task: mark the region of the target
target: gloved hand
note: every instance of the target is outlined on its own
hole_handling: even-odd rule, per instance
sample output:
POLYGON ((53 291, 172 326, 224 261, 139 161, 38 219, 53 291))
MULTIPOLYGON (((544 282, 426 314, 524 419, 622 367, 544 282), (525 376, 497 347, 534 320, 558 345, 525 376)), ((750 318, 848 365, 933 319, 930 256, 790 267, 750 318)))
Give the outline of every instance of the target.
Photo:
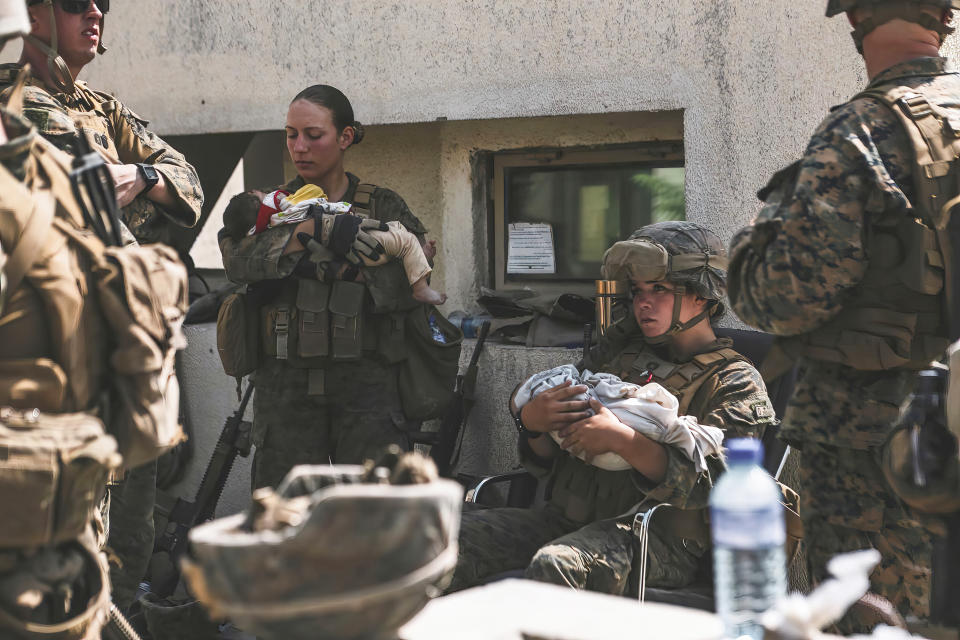
POLYGON ((376 220, 363 218, 349 214, 340 214, 335 216, 327 245, 334 253, 345 258, 349 262, 356 266, 363 265, 362 258, 366 257, 374 261, 385 253, 384 247, 372 236, 366 231, 371 230, 388 231, 386 223, 376 220))
POLYGON ((323 245, 318 241, 312 238, 308 233, 301 232, 297 234, 297 238, 307 251, 306 257, 299 262, 295 270, 301 277, 315 277, 326 282, 332 281, 343 262, 333 251, 323 245))

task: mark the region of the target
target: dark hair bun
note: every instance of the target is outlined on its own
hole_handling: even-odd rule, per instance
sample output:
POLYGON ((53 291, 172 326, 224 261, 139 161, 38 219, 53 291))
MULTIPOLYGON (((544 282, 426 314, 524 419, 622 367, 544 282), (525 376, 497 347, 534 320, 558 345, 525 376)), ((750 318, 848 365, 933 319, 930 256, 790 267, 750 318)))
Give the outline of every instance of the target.
POLYGON ((365 127, 358 121, 354 121, 351 125, 354 129, 355 133, 354 134, 353 145, 358 144, 362 141, 365 135, 365 127))

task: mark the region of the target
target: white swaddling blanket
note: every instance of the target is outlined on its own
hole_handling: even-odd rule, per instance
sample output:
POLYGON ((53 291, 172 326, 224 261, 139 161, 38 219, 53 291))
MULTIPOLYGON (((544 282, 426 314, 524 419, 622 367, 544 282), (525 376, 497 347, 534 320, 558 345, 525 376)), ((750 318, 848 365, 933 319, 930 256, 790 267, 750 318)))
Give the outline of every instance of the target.
MULTIPOLYGON (((521 385, 515 396, 515 404, 519 409, 540 393, 569 380, 575 385, 586 385, 589 390, 573 399, 580 400, 596 399, 613 413, 622 422, 654 441, 680 449, 694 464, 698 473, 706 470, 706 456, 722 454, 724 432, 720 428, 700 424, 693 416, 678 416, 679 400, 658 383, 639 385, 622 381, 618 376, 586 370, 581 374, 574 365, 563 365, 534 375, 521 385)), ((616 453, 608 452, 594 457, 589 463, 605 470, 623 470, 631 468, 630 464, 616 453)), ((555 430, 550 434, 559 445, 563 440, 555 430)), ((585 461, 585 456, 582 452, 577 457, 585 461)))

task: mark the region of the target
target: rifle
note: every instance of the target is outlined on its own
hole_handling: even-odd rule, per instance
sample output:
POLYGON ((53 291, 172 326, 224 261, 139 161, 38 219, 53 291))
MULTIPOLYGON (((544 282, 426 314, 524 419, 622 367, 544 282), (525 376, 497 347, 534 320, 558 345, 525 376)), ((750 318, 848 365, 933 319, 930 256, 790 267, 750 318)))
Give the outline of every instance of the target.
POLYGON ((113 179, 103 158, 97 153, 93 151, 86 133, 82 131, 77 137, 77 153, 72 165, 73 169, 70 173, 70 180, 73 193, 86 221, 102 242, 108 246, 122 246, 120 217, 113 179))
POLYGON ((242 420, 255 386, 251 382, 247 385, 238 409, 226 419, 193 501, 189 501, 178 498, 170 509, 167 524, 155 545, 155 551, 168 553, 174 567, 170 576, 162 576, 159 581, 154 575, 151 590, 162 597, 169 596, 175 589, 180 577, 178 562, 187 547, 189 530, 196 525, 213 519, 216 507, 237 456, 248 457, 251 447, 251 422, 242 420))
POLYGON ((478 331, 477 341, 468 366, 464 374, 457 376, 454 391, 454 397, 450 406, 441 421, 437 442, 431 447, 430 455, 437 465, 439 474, 443 477, 449 477, 452 469, 458 461, 463 439, 463 433, 465 425, 475 401, 475 390, 478 373, 478 362, 490 328, 490 323, 488 319, 482 323, 478 331))

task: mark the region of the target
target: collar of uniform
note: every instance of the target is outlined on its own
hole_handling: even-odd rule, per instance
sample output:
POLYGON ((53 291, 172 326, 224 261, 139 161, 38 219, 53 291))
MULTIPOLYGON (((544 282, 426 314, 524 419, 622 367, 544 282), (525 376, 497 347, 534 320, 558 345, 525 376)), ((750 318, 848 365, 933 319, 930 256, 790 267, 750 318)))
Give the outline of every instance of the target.
POLYGON ((71 93, 56 93, 57 98, 69 108, 91 111, 96 108, 97 101, 94 94, 83 81, 76 80, 74 84, 74 91, 71 93))
POLYGON ((5 144, 0 145, 0 163, 18 179, 23 180, 26 174, 28 160, 32 148, 36 141, 36 132, 26 120, 9 112, 4 108, 0 108, 0 117, 7 134, 8 140, 5 144))
POLYGON ((911 60, 897 64, 881 72, 869 83, 868 88, 890 83, 894 80, 910 77, 940 75, 954 72, 946 58, 938 57, 925 57, 911 60))
POLYGON ((353 203, 356 193, 357 188, 360 183, 360 179, 355 175, 349 172, 345 172, 348 178, 348 187, 342 200, 346 202, 353 203))
MULTIPOLYGON (((355 196, 357 188, 360 183, 360 179, 355 175, 349 172, 345 172, 348 178, 348 187, 341 201, 352 203, 355 196)), ((298 176, 282 187, 285 191, 295 192, 306 184, 305 180, 302 177, 298 176)))

